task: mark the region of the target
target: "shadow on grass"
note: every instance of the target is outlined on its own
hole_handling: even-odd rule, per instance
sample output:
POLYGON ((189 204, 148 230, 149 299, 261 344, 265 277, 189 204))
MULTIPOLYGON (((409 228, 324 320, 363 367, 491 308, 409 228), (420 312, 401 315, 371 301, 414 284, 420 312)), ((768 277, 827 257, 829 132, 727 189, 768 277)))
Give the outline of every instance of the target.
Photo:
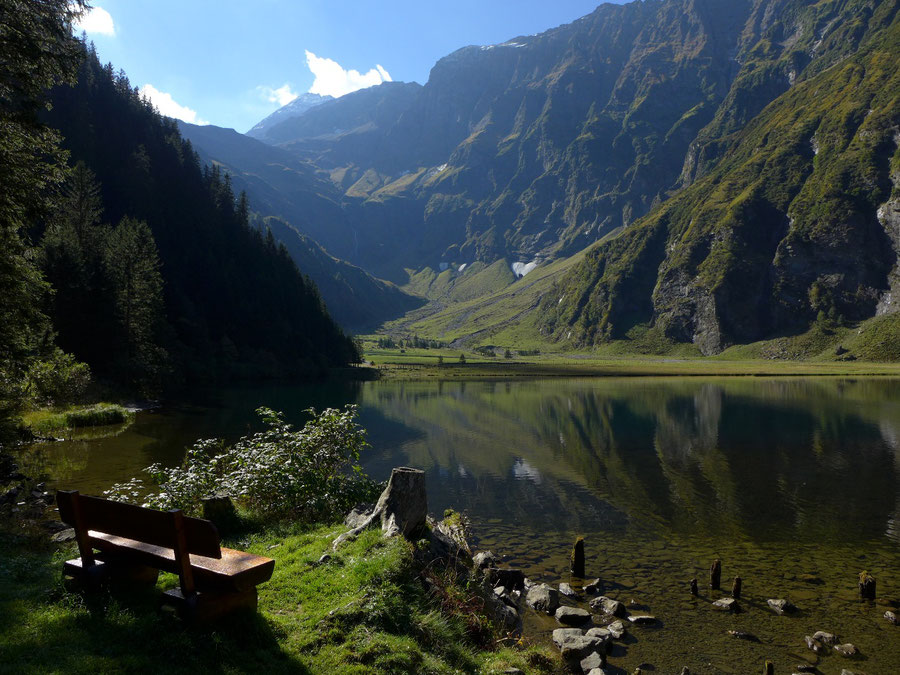
POLYGON ((63 555, 42 541, 0 533, 0 548, 4 553, 0 562, 0 672, 11 666, 11 672, 205 672, 242 671, 310 673, 309 669, 299 660, 283 651, 278 641, 284 638, 276 627, 259 614, 246 612, 203 626, 190 625, 159 609, 159 591, 154 588, 136 589, 113 588, 90 594, 68 590, 61 577, 63 555))

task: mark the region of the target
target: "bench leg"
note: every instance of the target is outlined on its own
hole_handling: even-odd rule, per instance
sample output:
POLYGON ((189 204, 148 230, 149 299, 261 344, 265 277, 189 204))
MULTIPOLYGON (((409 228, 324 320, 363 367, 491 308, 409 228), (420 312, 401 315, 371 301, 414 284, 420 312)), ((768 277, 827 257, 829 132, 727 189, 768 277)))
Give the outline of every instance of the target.
POLYGON ((93 565, 85 566, 80 557, 65 562, 63 568, 63 577, 70 577, 83 589, 89 592, 98 592, 108 576, 108 567, 104 561, 100 560, 96 560, 93 565))
POLYGON ((184 619, 191 621, 204 622, 215 620, 236 611, 245 610, 256 611, 258 603, 258 594, 255 588, 248 591, 238 592, 218 592, 212 591, 198 592, 186 598, 179 587, 165 592, 163 596, 163 603, 173 605, 184 619))

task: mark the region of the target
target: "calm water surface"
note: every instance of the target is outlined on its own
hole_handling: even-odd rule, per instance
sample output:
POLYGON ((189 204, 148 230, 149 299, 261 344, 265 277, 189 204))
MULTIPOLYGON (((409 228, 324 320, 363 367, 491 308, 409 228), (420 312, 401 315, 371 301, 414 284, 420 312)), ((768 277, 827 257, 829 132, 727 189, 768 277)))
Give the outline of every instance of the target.
MULTIPOLYGON (((55 485, 95 493, 157 461, 175 464, 192 440, 205 437, 234 438, 258 427, 253 410, 261 404, 285 411, 290 419, 302 424, 305 408, 358 403, 372 447, 363 461, 371 476, 385 479, 393 466, 408 465, 427 470, 429 507, 437 515, 450 506, 468 513, 479 546, 503 555, 533 578, 550 582, 569 581, 565 562, 576 535, 587 539, 588 575, 603 578, 608 595, 638 605, 661 619, 658 628, 632 628, 630 640, 615 650, 609 663, 630 673, 640 663, 653 663, 658 672, 739 673, 761 672, 764 659, 774 660, 777 672, 792 673, 792 665, 817 659, 803 644, 803 636, 824 629, 861 648, 861 660, 846 660, 836 654, 818 658, 819 672, 839 674, 843 668, 869 673, 900 673, 900 630, 881 618, 889 602, 900 600, 900 379, 640 379, 562 379, 517 381, 375 382, 287 388, 226 390, 191 408, 138 414, 135 424, 114 438, 72 440, 32 447, 21 459, 33 473, 44 472, 55 485), (711 611, 710 602, 721 595, 703 590, 707 567, 716 556, 723 558, 726 589, 734 575, 743 577, 743 612, 733 616, 711 611), (878 578, 879 604, 861 603, 856 596, 856 574, 865 568, 878 578), (766 608, 766 598, 788 597, 803 610, 795 617, 777 617, 766 608), (750 631, 762 642, 750 643, 729 637, 726 630, 750 631), (693 576, 701 580, 701 598, 691 598, 686 587, 693 576)), ((526 611, 528 633, 542 640, 555 625, 526 611)))

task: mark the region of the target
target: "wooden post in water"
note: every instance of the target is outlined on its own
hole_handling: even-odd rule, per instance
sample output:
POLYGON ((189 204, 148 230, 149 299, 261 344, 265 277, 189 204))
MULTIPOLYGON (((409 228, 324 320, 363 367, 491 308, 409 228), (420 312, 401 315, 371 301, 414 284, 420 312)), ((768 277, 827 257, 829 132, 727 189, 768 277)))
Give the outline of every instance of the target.
POLYGON ((866 571, 864 571, 859 574, 859 580, 858 585, 860 596, 865 599, 875 600, 876 596, 876 579, 866 571))
POLYGON ((571 559, 571 572, 574 577, 584 578, 585 574, 585 562, 584 539, 579 536, 576 540, 572 550, 571 559))
POLYGON ((740 599, 742 584, 742 578, 738 576, 734 577, 732 589, 731 594, 734 599, 740 599))
POLYGON ((691 595, 696 596, 698 595, 698 583, 696 578, 692 578, 690 582, 690 589, 691 595))
POLYGON ((766 661, 765 664, 765 669, 764 674, 767 675, 774 675, 774 664, 770 661, 766 661))
POLYGON ((710 568, 709 577, 709 585, 712 590, 720 590, 722 565, 721 560, 716 558, 710 568))

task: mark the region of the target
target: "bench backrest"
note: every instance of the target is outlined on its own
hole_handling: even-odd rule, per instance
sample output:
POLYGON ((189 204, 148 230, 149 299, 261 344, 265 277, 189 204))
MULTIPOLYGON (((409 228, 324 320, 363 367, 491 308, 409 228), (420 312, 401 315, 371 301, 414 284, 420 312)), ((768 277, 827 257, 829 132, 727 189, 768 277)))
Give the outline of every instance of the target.
MULTIPOLYGON (((139 541, 174 550, 178 542, 173 512, 164 512, 138 506, 80 494, 76 491, 57 491, 57 499, 61 521, 76 527, 79 519, 85 529, 139 541), (76 508, 80 512, 76 517, 76 508)), ((217 529, 210 521, 184 516, 182 520, 186 552, 207 557, 221 558, 220 541, 217 529)))

